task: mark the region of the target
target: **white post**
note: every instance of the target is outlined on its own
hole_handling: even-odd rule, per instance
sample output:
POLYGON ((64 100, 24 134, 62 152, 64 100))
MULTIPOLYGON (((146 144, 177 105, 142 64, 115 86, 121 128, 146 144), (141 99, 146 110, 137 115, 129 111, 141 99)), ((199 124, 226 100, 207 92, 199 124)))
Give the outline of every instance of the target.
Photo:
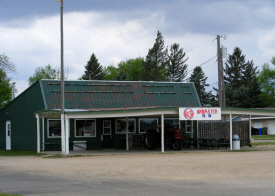
POLYGON ((249 147, 251 147, 251 115, 249 115, 249 147))
POLYGON ((69 155, 69 120, 67 117, 65 120, 65 155, 69 155))
POLYGON ((164 152, 164 114, 162 114, 161 117, 161 150, 163 154, 164 152))
POLYGON ((66 150, 65 137, 65 128, 64 124, 65 126, 64 121, 64 113, 62 114, 61 112, 61 143, 62 155, 66 155, 65 148, 66 150))
POLYGON ((40 119, 38 114, 36 114, 37 122, 37 153, 40 153, 40 119))
POLYGON ((232 128, 232 114, 230 114, 230 150, 232 150, 232 131, 233 133, 232 128))
POLYGON ((129 140, 128 127, 128 117, 126 117, 126 149, 128 152, 129 148, 129 143, 128 138, 129 140))
POLYGON ((45 127, 44 122, 44 118, 42 118, 42 143, 43 141, 42 150, 43 152, 45 149, 45 144, 44 146, 45 141, 45 137, 44 136, 45 132, 44 125, 45 127))

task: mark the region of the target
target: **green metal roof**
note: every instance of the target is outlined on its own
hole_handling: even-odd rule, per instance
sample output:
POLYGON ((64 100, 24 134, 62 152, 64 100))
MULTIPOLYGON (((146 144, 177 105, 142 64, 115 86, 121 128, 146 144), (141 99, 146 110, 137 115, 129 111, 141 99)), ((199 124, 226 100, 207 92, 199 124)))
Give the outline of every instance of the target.
MULTIPOLYGON (((137 82, 129 81, 125 82, 115 81, 102 81, 80 80, 78 81, 65 81, 65 109, 89 109, 124 108, 156 107, 200 107, 201 105, 198 98, 196 90, 193 83, 162 82, 137 82)), ((60 81, 54 80, 41 80, 40 83, 43 97, 46 108, 46 110, 56 109, 60 109, 60 96, 61 88, 60 81)))

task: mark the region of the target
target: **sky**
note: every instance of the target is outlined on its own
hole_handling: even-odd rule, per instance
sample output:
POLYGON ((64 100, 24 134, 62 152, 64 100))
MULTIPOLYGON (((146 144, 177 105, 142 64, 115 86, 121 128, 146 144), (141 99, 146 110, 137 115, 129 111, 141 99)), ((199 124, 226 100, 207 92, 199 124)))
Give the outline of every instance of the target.
MULTIPOLYGON (((207 63, 207 61, 217 55, 217 35, 221 35, 221 45, 227 48, 228 54, 232 54, 235 47, 239 47, 248 60, 253 60, 255 65, 260 69, 264 63, 268 63, 275 54, 275 0, 269 0, 146 0, 64 0, 64 11, 63 16, 64 24, 64 65, 70 69, 69 80, 76 80, 84 74, 84 67, 92 54, 94 53, 102 66, 117 65, 118 62, 133 58, 146 56, 149 49, 153 47, 158 31, 160 31, 168 48, 174 43, 178 43, 186 54, 189 74, 188 78, 195 67, 203 64, 202 68, 208 78, 207 83, 213 87, 217 87, 217 63, 215 58, 207 63)), ((55 68, 60 68, 60 4, 53 0, 0 0, 0 54, 6 54, 16 66, 17 73, 7 73, 12 82, 16 82, 17 96, 28 88, 28 78, 34 74, 37 67, 43 67, 49 64, 55 68)))

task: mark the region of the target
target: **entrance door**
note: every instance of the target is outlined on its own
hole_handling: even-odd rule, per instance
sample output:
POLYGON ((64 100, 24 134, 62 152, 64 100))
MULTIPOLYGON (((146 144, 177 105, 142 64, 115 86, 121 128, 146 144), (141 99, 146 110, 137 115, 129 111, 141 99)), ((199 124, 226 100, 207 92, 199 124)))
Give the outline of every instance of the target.
POLYGON ((10 121, 7 121, 6 124, 6 150, 11 150, 11 128, 10 121))
POLYGON ((110 148, 114 148, 113 135, 112 136, 111 124, 111 120, 103 120, 103 134, 102 147, 103 149, 110 148))

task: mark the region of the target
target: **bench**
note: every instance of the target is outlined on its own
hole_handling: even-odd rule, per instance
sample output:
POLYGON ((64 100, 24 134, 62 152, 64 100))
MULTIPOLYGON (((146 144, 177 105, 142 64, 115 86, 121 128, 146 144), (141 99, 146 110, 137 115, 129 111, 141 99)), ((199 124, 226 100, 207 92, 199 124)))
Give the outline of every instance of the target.
POLYGON ((217 143, 217 149, 219 149, 219 147, 223 147, 222 146, 226 148, 227 150, 227 145, 229 147, 230 146, 230 142, 228 140, 227 142, 225 138, 220 138, 218 142, 217 143))

